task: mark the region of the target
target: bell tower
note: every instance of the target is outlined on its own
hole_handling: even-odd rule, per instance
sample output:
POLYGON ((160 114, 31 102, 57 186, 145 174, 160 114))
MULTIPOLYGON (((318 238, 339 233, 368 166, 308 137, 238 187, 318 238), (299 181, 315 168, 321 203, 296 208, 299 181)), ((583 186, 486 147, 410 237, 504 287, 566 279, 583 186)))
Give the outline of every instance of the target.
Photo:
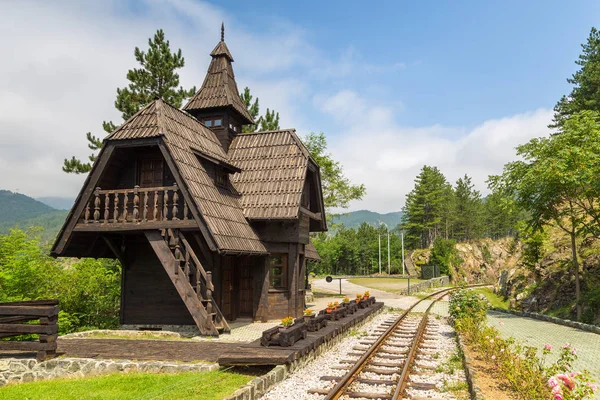
POLYGON ((212 58, 207 74, 201 87, 198 91, 188 102, 183 109, 201 121, 217 135, 225 151, 228 152, 230 144, 235 136, 242 131, 242 126, 254 123, 253 118, 248 112, 239 94, 232 66, 233 58, 224 40, 224 23, 221 27, 221 40, 210 54, 212 58))

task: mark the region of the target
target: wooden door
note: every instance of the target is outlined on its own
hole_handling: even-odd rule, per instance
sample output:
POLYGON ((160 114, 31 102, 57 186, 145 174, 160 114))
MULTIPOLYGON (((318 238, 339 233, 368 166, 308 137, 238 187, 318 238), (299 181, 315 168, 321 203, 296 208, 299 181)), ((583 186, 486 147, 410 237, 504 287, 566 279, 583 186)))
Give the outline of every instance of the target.
MULTIPOLYGON (((164 183, 163 176, 164 178, 164 164, 162 159, 154 158, 146 158, 139 161, 139 186, 143 188, 162 187, 164 183)), ((158 211, 157 216, 159 220, 162 219, 162 200, 160 191, 156 200, 154 192, 148 192, 148 197, 147 201, 148 207, 148 219, 153 219, 155 203, 157 205, 158 211)))
POLYGON ((222 289, 221 306, 221 310, 224 315, 226 319, 232 321, 234 318, 233 314, 232 299, 233 286, 231 258, 227 257, 223 257, 222 262, 222 289))
POLYGON ((139 169, 140 172, 139 177, 139 183, 140 187, 144 188, 153 187, 159 187, 163 186, 163 175, 164 171, 163 160, 159 159, 151 158, 140 160, 140 164, 139 169))
POLYGON ((249 260, 240 265, 239 272, 239 312, 240 316, 253 317, 253 286, 252 265, 249 258, 249 260))

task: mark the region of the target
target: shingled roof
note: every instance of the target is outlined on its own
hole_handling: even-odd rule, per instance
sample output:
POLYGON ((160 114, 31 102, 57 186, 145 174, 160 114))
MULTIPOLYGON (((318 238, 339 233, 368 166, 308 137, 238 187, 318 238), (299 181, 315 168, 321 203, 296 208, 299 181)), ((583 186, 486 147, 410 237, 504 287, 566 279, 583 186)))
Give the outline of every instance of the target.
POLYGON ((294 130, 273 131, 238 134, 233 141, 229 150, 229 160, 243 171, 232 175, 231 181, 242 196, 241 201, 245 216, 249 219, 298 219, 300 203, 310 156, 308 151, 296 135, 294 130))
POLYGON ((214 108, 219 107, 231 107, 243 118, 242 124, 253 124, 254 120, 247 110, 245 105, 240 97, 235 78, 232 65, 233 58, 222 36, 221 40, 211 53, 212 59, 206 76, 201 88, 188 102, 183 108, 185 111, 189 111, 214 108))
POLYGON ((218 187, 207 171, 199 156, 218 164, 237 170, 235 166, 231 165, 215 134, 194 118, 158 99, 148 105, 107 137, 107 141, 140 138, 163 137, 167 150, 171 156, 177 169, 189 191, 195 203, 218 247, 221 251, 266 254, 266 249, 246 219, 235 192, 230 189, 218 187))

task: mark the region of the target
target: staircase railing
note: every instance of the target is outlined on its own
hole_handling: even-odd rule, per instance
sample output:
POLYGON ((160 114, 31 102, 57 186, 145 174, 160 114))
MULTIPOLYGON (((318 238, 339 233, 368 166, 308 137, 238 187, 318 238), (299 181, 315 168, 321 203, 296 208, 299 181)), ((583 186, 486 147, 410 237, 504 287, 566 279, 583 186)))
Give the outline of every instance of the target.
POLYGON ((167 238, 169 246, 173 249, 173 253, 177 262, 175 274, 182 273, 194 290, 198 299, 212 320, 211 321, 217 329, 227 333, 231 332, 227 322, 213 297, 214 287, 212 280, 212 273, 205 270, 185 236, 178 230, 173 230, 169 229, 167 232, 167 238))

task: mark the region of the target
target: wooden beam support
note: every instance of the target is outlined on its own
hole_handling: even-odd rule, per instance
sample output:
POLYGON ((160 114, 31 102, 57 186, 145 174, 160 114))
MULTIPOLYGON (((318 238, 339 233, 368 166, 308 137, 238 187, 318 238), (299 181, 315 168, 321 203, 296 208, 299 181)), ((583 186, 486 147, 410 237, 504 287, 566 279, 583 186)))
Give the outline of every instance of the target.
POLYGON ((306 208, 301 206, 300 208, 300 212, 306 215, 315 220, 320 221, 322 220, 322 213, 315 213, 306 208))

